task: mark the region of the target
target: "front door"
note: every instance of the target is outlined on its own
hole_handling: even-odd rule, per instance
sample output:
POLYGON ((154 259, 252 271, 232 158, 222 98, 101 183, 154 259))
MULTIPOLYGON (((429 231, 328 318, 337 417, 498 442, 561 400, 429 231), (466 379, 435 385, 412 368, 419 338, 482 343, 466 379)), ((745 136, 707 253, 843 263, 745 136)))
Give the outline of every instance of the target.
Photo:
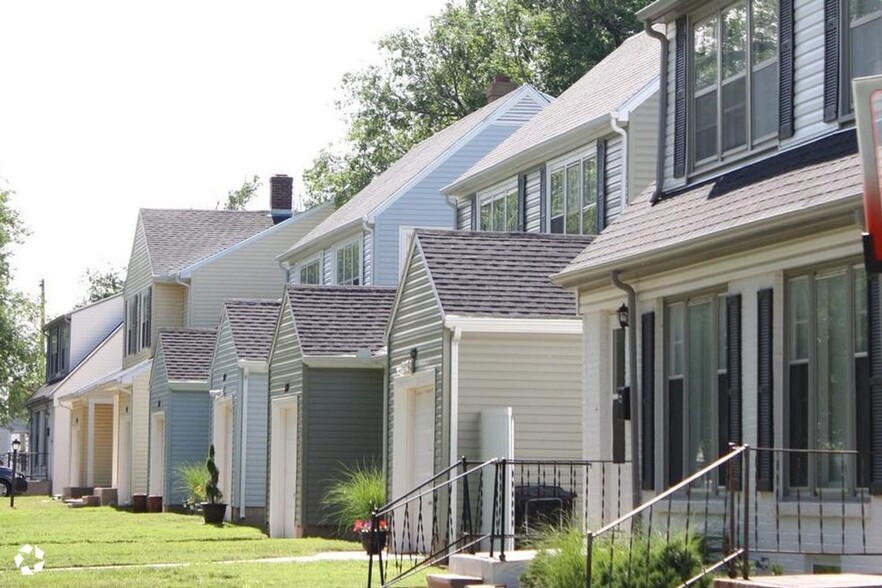
POLYGON ((296 408, 284 409, 285 458, 284 463, 284 512, 283 532, 285 537, 294 537, 296 494, 296 468, 297 446, 297 413, 296 408))

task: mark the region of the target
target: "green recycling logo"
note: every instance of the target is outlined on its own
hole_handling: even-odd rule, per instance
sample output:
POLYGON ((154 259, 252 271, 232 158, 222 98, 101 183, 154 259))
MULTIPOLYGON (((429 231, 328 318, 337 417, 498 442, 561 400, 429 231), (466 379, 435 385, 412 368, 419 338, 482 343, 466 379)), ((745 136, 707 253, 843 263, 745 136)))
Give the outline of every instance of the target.
POLYGON ((21 571, 22 575, 33 575, 43 570, 44 564, 44 551, 38 547, 27 544, 20 548, 14 559, 17 568, 21 571), (27 557, 29 562, 34 561, 33 566, 24 564, 27 557))

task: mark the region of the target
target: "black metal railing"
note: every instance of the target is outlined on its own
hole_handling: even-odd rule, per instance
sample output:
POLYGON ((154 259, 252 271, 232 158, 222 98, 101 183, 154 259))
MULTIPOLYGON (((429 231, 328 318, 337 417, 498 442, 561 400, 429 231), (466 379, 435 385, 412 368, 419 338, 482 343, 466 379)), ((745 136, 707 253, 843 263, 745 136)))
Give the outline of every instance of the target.
MULTIPOLYGON (((489 550, 490 557, 506 560, 506 551, 528 544, 538 530, 553 524, 568 524, 574 520, 580 521, 583 530, 620 516, 630 505, 624 491, 623 475, 630 470, 630 463, 614 463, 610 461, 505 459, 494 459, 479 463, 463 459, 374 512, 372 545, 382 545, 377 535, 385 531, 387 538, 384 550, 377 554, 377 570, 381 585, 390 586, 429 566, 441 563, 457 553, 489 550), (387 529, 381 532, 381 520, 387 529)), ((368 587, 374 578, 374 558, 372 554, 369 567, 368 587)))
POLYGON ((48 460, 48 453, 24 452, 19 452, 16 454, 10 452, 6 453, 0 453, 0 467, 5 467, 12 468, 12 464, 15 454, 15 470, 30 479, 36 480, 43 479, 48 479, 49 475, 48 460))

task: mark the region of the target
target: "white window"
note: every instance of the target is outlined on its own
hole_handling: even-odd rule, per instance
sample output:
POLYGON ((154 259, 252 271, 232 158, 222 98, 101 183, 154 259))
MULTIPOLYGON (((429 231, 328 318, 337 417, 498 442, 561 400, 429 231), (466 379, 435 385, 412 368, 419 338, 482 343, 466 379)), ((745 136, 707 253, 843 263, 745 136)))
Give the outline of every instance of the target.
POLYGON ((500 231, 513 232, 518 230, 518 223, 519 213, 518 208, 519 202, 517 190, 517 181, 508 183, 497 186, 483 193, 479 193, 477 198, 480 212, 478 229, 484 231, 500 231))
POLYGON ((728 154, 744 150, 774 137, 778 128, 778 0, 743 0, 693 19, 691 32, 692 54, 692 146, 695 165, 718 161, 728 154))
POLYGON ((844 0, 844 13, 846 17, 847 27, 843 36, 844 44, 842 53, 848 64, 845 69, 848 74, 843 76, 844 95, 846 99, 843 111, 851 111, 851 79, 861 77, 882 74, 882 0, 844 0))
POLYGON ((563 162, 555 163, 550 166, 549 180, 549 204, 550 232, 572 234, 595 234, 597 230, 597 171, 596 158, 593 154, 571 158, 563 162))
POLYGON ((322 284, 321 265, 321 260, 319 256, 315 258, 304 262, 298 266, 298 279, 300 284, 322 284))
POLYGON ((335 254, 336 264, 336 283, 340 285, 360 285, 361 281, 361 267, 362 263, 360 242, 356 240, 337 249, 335 254))

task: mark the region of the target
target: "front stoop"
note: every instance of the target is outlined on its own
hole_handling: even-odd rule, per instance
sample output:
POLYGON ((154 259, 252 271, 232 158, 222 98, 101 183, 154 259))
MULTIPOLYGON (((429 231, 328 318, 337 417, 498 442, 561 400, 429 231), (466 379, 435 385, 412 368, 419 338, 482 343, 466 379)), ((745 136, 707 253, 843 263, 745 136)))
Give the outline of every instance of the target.
POLYGON ((509 588, 518 588, 520 577, 535 556, 536 552, 531 550, 506 551, 506 561, 502 562, 496 557, 491 558, 488 552, 473 554, 457 554, 449 557, 449 570, 454 573, 481 578, 484 584, 492 585, 503 585, 509 588))
POLYGON ((480 584, 482 581, 480 577, 474 577, 450 573, 448 574, 430 574, 426 576, 427 588, 465 588, 471 585, 480 584))
POLYGON ((94 495, 99 497, 101 507, 102 506, 118 506, 118 493, 116 488, 95 488, 94 495))
POLYGON ((715 579, 714 588, 849 588, 882 588, 882 576, 878 576, 858 574, 825 574, 823 575, 804 575, 766 576, 745 580, 722 578, 715 579))
POLYGON ((41 495, 46 496, 50 494, 51 484, 50 480, 28 480, 28 490, 23 494, 30 496, 39 496, 41 495))

